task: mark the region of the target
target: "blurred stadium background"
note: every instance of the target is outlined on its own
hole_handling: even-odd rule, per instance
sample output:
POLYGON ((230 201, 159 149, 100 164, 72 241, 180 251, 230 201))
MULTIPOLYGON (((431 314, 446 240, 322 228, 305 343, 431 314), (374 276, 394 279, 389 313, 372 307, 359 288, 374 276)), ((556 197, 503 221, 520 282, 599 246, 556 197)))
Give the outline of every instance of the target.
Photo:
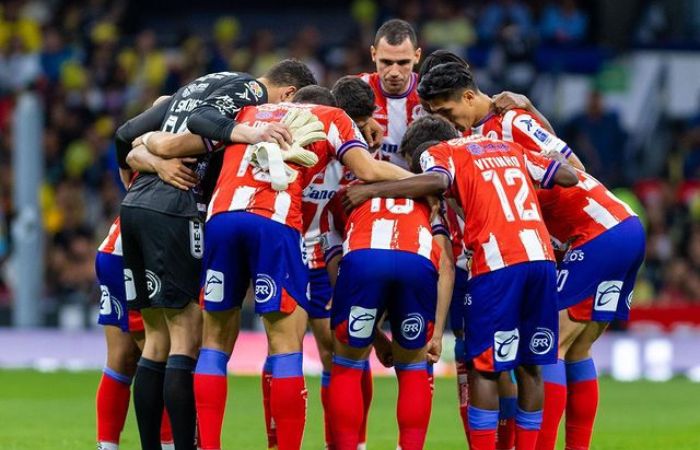
MULTIPOLYGON (((391 17, 403 18, 416 26, 424 53, 445 47, 466 57, 475 70, 482 89, 491 95, 505 89, 528 95, 578 153, 591 173, 616 190, 642 216, 648 232, 647 260, 636 287, 631 322, 617 325, 595 346, 600 369, 622 380, 665 380, 680 374, 700 382, 700 135, 700 0, 603 0, 379 1, 373 0, 284 2, 280 1, 224 2, 210 0, 157 2, 143 1, 25 1, 0 3, 0 350, 0 367, 99 368, 103 361, 103 341, 95 324, 99 294, 93 267, 95 250, 118 211, 123 189, 119 182, 112 138, 116 126, 162 96, 203 73, 228 70, 259 74, 283 56, 305 60, 325 86, 343 75, 374 71, 368 49, 378 24, 391 17)), ((250 344, 232 364, 237 371, 257 373, 265 350, 257 319, 249 312, 245 319, 250 344)), ((308 372, 321 370, 309 344, 308 372)))

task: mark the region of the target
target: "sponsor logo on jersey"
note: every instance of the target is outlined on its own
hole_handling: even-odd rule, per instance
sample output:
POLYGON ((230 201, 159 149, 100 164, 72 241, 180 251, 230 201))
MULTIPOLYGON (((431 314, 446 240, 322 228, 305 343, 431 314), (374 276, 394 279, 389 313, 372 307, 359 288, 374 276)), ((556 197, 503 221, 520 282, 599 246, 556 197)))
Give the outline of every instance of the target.
POLYGON ((187 85, 183 91, 182 96, 183 97, 185 98, 195 93, 199 93, 204 92, 209 85, 209 83, 195 83, 197 82, 187 85))
POLYGON ((146 282, 148 294, 148 299, 153 299, 156 295, 160 293, 161 287, 161 281, 159 277, 152 271, 146 269, 146 282))
POLYGON ((256 81, 251 81, 247 83, 247 87, 254 96, 258 98, 262 98, 264 92, 262 88, 258 82, 256 81))
POLYGON ((390 153, 395 154, 398 152, 399 146, 395 144, 391 144, 386 142, 381 144, 381 151, 385 153, 390 153))
POLYGON ((402 321, 400 328, 401 334, 405 339, 410 340, 414 340, 418 338, 423 330, 425 325, 423 317, 417 313, 410 313, 407 318, 402 321))
POLYGON ((484 150, 484 149, 481 145, 474 143, 472 143, 467 145, 467 150, 474 155, 479 155, 483 154, 484 150))
POLYGON ((348 332, 351 337, 362 339, 370 337, 372 335, 376 319, 377 312, 377 308, 365 308, 358 306, 352 306, 349 313, 348 324, 348 332))
POLYGON ((523 118, 518 121, 522 124, 524 124, 527 129, 528 132, 530 132, 533 126, 533 120, 530 118, 523 118))
POLYGON ((131 269, 125 268, 123 274, 124 272, 125 293, 127 301, 131 301, 136 300, 136 292, 133 274, 131 269))
POLYGON ((543 130, 538 128, 534 132, 534 137, 538 140, 543 143, 547 142, 547 141, 549 137, 547 133, 543 130))
POLYGON ((618 303, 622 288, 623 282, 618 280, 602 281, 598 286, 594 302, 594 311, 613 312, 617 310, 618 303))
POLYGON ((265 303, 275 296, 277 289, 276 282, 269 275, 265 274, 258 274, 255 283, 255 301, 258 303, 265 303))
POLYGON ((538 327, 536 332, 532 335, 529 346, 531 352, 537 355, 542 355, 547 353, 551 351, 554 347, 555 341, 555 337, 553 331, 547 328, 542 327, 538 327))
POLYGON ((206 277, 204 293, 204 300, 211 302, 222 302, 224 297, 224 275, 222 272, 208 269, 206 273, 206 277))
POLYGON ((571 262, 584 261, 585 258, 585 254, 583 250, 577 250, 579 249, 575 250, 571 250, 567 252, 564 258, 565 263, 566 262, 571 262))
POLYGON ((227 95, 216 97, 213 107, 214 106, 222 115, 231 115, 240 110, 239 106, 237 106, 233 98, 227 95))
POLYGON ((336 193, 336 189, 316 189, 313 185, 309 185, 303 192, 303 196, 304 200, 330 200, 336 193))
POLYGON ((517 356, 519 341, 519 330, 517 329, 506 331, 497 331, 494 335, 494 360, 497 362, 507 362, 514 361, 517 356))

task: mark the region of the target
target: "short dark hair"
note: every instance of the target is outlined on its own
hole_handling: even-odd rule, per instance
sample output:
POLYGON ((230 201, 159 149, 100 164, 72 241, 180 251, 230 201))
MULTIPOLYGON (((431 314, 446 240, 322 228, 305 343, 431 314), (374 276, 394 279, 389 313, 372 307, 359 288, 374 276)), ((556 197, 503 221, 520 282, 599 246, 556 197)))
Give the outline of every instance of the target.
POLYGON ((337 81, 333 86, 331 90, 335 98, 338 107, 342 109, 354 120, 358 120, 359 118, 371 116, 375 109, 375 97, 371 87, 360 78, 355 76, 344 76, 337 81))
POLYGON ((441 64, 452 63, 456 63, 461 64, 469 70, 469 65, 466 60, 454 53, 447 50, 440 49, 434 51, 427 56, 425 58, 419 70, 419 79, 421 78, 434 67, 441 64))
POLYGON ((413 122, 408 128, 402 139, 400 146, 400 153, 405 156, 410 156, 413 160, 413 155, 417 148, 422 144, 429 141, 444 141, 459 137, 459 134, 452 124, 442 117, 435 115, 429 115, 420 118, 413 122))
POLYGON ((424 100, 441 99, 450 98, 460 94, 467 89, 478 91, 478 88, 470 70, 460 63, 450 62, 451 63, 438 64, 425 73, 421 80, 417 89, 420 98, 424 100))
POLYGON ((327 88, 316 85, 309 85, 298 90, 292 98, 292 103, 304 103, 337 107, 337 103, 331 91, 327 88))
POLYGON ((393 19, 382 24, 375 35, 374 46, 377 47, 381 39, 385 38, 388 44, 393 45, 399 45, 404 42, 405 39, 409 39, 414 48, 418 48, 418 41, 416 33, 412 26, 406 21, 399 19, 393 19))
POLYGON ((440 141, 436 140, 430 140, 432 141, 427 141, 419 145, 415 149, 411 157, 411 161, 410 170, 414 173, 421 173, 422 171, 421 162, 420 164, 421 155, 429 148, 440 143, 440 141))
POLYGON ((302 62, 295 59, 285 59, 271 67, 263 76, 267 80, 274 86, 293 86, 299 89, 309 85, 314 85, 318 84, 313 74, 308 67, 302 62))

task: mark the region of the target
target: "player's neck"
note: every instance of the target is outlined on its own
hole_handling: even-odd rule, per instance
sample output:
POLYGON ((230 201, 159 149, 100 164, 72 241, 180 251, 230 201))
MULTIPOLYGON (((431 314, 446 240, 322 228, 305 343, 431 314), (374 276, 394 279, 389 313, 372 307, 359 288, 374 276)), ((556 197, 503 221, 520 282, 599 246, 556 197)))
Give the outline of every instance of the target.
POLYGON ((385 96, 390 97, 403 97, 407 95, 413 84, 414 78, 413 74, 407 79, 405 85, 398 91, 400 92, 393 93, 387 90, 382 80, 380 76, 379 83, 382 91, 385 96))
POLYGON ((475 111, 474 122, 472 126, 476 126, 481 123, 486 119, 487 119, 492 112, 492 102, 491 98, 487 95, 481 92, 480 91, 474 99, 475 111))

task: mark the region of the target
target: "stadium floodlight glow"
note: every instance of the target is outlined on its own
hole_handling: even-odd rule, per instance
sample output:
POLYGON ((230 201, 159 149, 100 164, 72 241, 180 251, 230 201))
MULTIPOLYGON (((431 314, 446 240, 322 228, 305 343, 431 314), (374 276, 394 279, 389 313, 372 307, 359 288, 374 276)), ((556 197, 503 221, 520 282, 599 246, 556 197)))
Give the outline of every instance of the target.
POLYGON ((644 354, 645 378, 654 381, 667 381, 672 378, 673 374, 672 368, 673 352, 673 348, 672 344, 668 339, 662 338, 656 338, 646 341, 644 348, 644 354))
POLYGON ((640 346, 638 342, 631 338, 621 338, 614 341, 612 348, 612 375, 614 379, 621 381, 635 381, 640 379, 642 375, 642 370, 640 358, 640 346))

